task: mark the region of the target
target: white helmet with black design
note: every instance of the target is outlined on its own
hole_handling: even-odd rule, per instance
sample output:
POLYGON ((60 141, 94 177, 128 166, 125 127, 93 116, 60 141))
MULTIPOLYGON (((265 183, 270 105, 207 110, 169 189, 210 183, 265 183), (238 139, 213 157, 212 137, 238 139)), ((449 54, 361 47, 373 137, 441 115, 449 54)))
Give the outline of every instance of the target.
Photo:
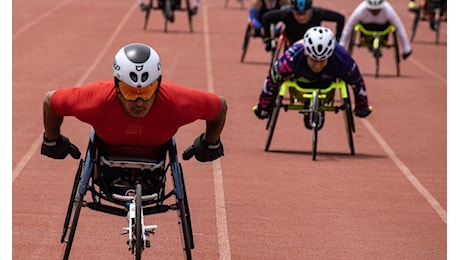
POLYGON ((315 60, 324 60, 329 58, 333 54, 335 47, 336 40, 333 32, 329 29, 325 27, 321 26, 317 26, 311 28, 307 30, 303 38, 304 48, 305 54, 309 56, 315 60))
POLYGON ((364 0, 366 4, 366 6, 367 8, 372 10, 381 9, 385 1, 386 0, 364 0))
POLYGON ((152 48, 147 45, 139 43, 131 43, 121 48, 116 54, 113 63, 113 75, 116 79, 134 87, 138 87, 142 88, 150 85, 155 81, 161 81, 162 72, 159 54, 152 48))

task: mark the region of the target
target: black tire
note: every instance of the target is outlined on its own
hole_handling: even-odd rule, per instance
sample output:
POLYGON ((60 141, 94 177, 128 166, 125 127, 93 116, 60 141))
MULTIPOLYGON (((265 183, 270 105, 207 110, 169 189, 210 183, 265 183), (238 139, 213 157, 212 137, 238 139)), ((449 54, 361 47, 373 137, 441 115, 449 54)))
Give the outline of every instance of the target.
POLYGON ((149 3, 148 7, 149 7, 147 11, 146 12, 144 20, 144 23, 143 30, 146 30, 147 29, 150 13, 153 7, 152 4, 153 4, 153 0, 150 0, 149 3))
POLYGON ((437 17, 437 22, 439 25, 438 29, 435 32, 435 43, 436 45, 439 44, 440 30, 441 30, 442 18, 440 12, 441 12, 438 8, 436 11, 435 17, 437 17))
POLYGON ((144 243, 142 229, 142 187, 141 183, 136 185, 135 206, 136 213, 135 220, 135 249, 134 254, 135 260, 141 260, 142 253, 144 248, 144 243))
POLYGON ((172 7, 171 0, 165 0, 164 3, 164 17, 165 15, 164 32, 166 33, 168 29, 167 28, 169 22, 168 17, 169 17, 174 14, 173 13, 172 7))
POLYGON ((249 44, 249 43, 251 36, 251 32, 252 30, 251 25, 248 24, 246 29, 245 32, 243 40, 242 49, 242 55, 240 59, 240 62, 243 63, 246 55, 249 44))
POLYGON ((193 31, 193 27, 192 18, 191 9, 190 0, 186 0, 186 4, 187 14, 188 19, 189 29, 192 34, 193 31))
POLYGON ((277 96, 276 101, 275 99, 275 104, 272 110, 271 114, 269 118, 268 133, 268 137, 266 141, 266 145, 265 146, 264 151, 269 151, 269 147, 270 147, 274 132, 277 121, 282 104, 283 96, 277 96))
MULTIPOLYGON (((183 189, 184 197, 184 203, 186 216, 189 233, 190 241, 191 241, 190 245, 191 244, 190 248, 193 249, 194 249, 194 243, 192 227, 191 220, 190 211, 187 194, 185 186, 184 177, 182 173, 181 175, 182 182, 184 185, 183 189)), ((181 171, 182 172, 182 168, 181 171)))
POLYGON ((420 7, 415 11, 414 19, 411 28, 411 36, 410 40, 412 43, 415 37, 418 24, 420 19, 421 13, 422 11, 420 7))
POLYGON ((393 34, 394 43, 395 53, 396 70, 396 74, 398 78, 400 75, 400 62, 401 58, 400 56, 399 45, 397 36, 396 32, 391 33, 393 34))
POLYGON ((354 146, 353 135, 355 131, 355 128, 353 114, 351 104, 351 102, 349 98, 344 98, 343 101, 344 111, 345 127, 347 138, 348 143, 350 150, 350 154, 353 155, 355 154, 355 150, 354 146))
POLYGON ((189 213, 188 212, 185 199, 178 199, 177 202, 178 211, 179 219, 179 225, 181 226, 181 230, 182 244, 185 256, 187 260, 191 260, 192 256, 191 251, 193 247, 193 243, 192 238, 191 229, 189 225, 190 223, 189 213))
POLYGON ((174 177, 180 180, 174 180, 175 189, 177 190, 179 194, 182 193, 183 195, 182 199, 176 196, 176 202, 178 217, 178 223, 180 227, 180 231, 182 243, 183 252, 184 252, 185 259, 190 260, 192 259, 192 255, 191 251, 194 247, 194 244, 192 228, 190 212, 189 207, 185 185, 184 178, 180 164, 178 164, 177 167, 172 167, 174 177))
POLYGON ((320 117, 319 112, 319 92, 320 91, 316 90, 312 93, 312 97, 310 107, 310 119, 312 123, 313 121, 312 128, 312 158, 314 162, 316 160, 317 152, 318 135, 319 117, 320 117))
POLYGON ((66 245, 63 256, 63 260, 67 260, 69 257, 73 241, 75 234, 82 205, 83 199, 82 195, 81 194, 77 192, 73 204, 73 213, 71 217, 71 225, 67 239, 64 238, 64 243, 66 243, 66 245))
POLYGON ((72 190, 71 195, 69 201, 68 207, 65 220, 64 223, 63 230, 61 238, 61 243, 64 243, 66 235, 67 235, 68 227, 72 214, 73 209, 73 205, 78 188, 80 180, 81 180, 81 175, 83 167, 83 160, 80 160, 79 166, 76 173, 72 190))

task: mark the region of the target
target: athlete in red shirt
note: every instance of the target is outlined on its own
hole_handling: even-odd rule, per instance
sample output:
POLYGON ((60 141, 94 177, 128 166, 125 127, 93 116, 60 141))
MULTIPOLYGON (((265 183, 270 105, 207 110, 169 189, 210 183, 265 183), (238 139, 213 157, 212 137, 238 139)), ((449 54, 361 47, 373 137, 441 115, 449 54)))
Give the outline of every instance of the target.
POLYGON ((161 65, 159 56, 151 47, 138 43, 132 43, 125 46, 118 51, 113 62, 113 71, 114 79, 98 81, 79 87, 64 88, 48 92, 44 101, 44 138, 41 150, 42 154, 55 159, 63 159, 69 154, 76 159, 80 157, 80 153, 77 147, 70 142, 68 138, 61 134, 60 129, 64 116, 73 116, 91 125, 104 143, 104 150, 109 155, 150 158, 155 159, 161 146, 170 140, 176 133, 181 126, 191 123, 199 119, 206 121, 206 128, 204 133, 197 137, 194 144, 189 148, 194 150, 195 157, 199 162, 212 161, 223 155, 223 145, 219 139, 225 123, 227 107, 224 97, 208 92, 191 89, 162 79, 161 65))

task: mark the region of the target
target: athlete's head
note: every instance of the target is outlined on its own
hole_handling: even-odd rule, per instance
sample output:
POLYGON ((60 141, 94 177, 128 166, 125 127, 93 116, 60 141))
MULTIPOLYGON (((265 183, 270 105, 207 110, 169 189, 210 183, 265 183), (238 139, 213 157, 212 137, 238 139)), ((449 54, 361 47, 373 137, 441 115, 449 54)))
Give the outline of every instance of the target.
POLYGON ((291 0, 291 4, 292 10, 299 12, 304 12, 311 8, 312 6, 312 0, 291 0))
POLYGON ((113 63, 113 74, 117 91, 127 100, 133 101, 139 98, 146 100, 150 99, 154 94, 160 85, 162 73, 160 59, 156 51, 147 45, 139 43, 132 43, 121 48, 116 54, 113 63))
POLYGON ((157 92, 161 82, 162 73, 160 59, 156 51, 144 44, 138 43, 132 43, 121 48, 116 54, 113 63, 113 75, 117 92, 124 110, 129 116, 137 118, 142 118, 146 116, 153 104, 154 97, 157 92))
POLYGON ((304 46, 304 53, 306 56, 308 65, 314 73, 319 73, 327 66, 328 60, 332 55, 334 51, 335 47, 335 37, 333 32, 329 29, 325 27, 319 26, 308 29, 304 36, 303 40, 304 46))
POLYGON ((305 54, 315 60, 325 60, 332 56, 333 52, 335 48, 335 37, 333 32, 328 28, 321 26, 317 26, 311 28, 307 30, 303 38, 305 54))
POLYGON ((374 10, 376 10, 381 9, 385 1, 386 0, 364 0, 364 1, 366 4, 367 9, 374 10))

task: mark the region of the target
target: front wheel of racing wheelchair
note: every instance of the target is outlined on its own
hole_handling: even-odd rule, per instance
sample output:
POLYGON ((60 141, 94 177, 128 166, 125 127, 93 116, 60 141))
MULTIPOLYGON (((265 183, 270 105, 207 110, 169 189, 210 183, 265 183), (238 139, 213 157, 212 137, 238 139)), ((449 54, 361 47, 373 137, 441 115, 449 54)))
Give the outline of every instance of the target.
POLYGON ((348 49, 349 54, 352 55, 354 47, 363 48, 367 48, 372 54, 375 60, 375 77, 378 78, 380 74, 380 60, 382 57, 382 48, 394 48, 395 51, 394 54, 396 69, 396 76, 399 77, 400 75, 400 54, 398 40, 396 32, 396 26, 389 24, 382 25, 376 24, 363 24, 359 23, 355 25, 350 38, 348 49), (392 40, 389 40, 390 33, 392 36, 392 40))
POLYGON ((191 251, 194 247, 192 228, 189 207, 181 165, 178 160, 177 151, 174 137, 164 145, 163 157, 160 161, 135 158, 104 157, 101 153, 101 141, 92 129, 85 159, 81 160, 75 177, 60 243, 65 243, 62 260, 69 258, 76 230, 82 207, 87 207, 93 210, 122 217, 127 217, 129 226, 122 229, 122 234, 128 234, 128 249, 135 259, 139 260, 144 250, 150 247, 150 241, 146 238, 154 233, 158 225, 144 225, 144 216, 175 210, 178 214, 178 222, 181 232, 182 248, 186 259, 192 259, 191 251), (168 171, 171 175, 173 186, 170 191, 165 187, 168 171), (91 198, 85 201, 85 196, 89 191, 91 198), (173 202, 167 200, 173 197, 173 202))
POLYGON ((324 123, 325 111, 338 113, 342 109, 344 117, 347 139, 351 155, 355 155, 355 151, 353 137, 355 130, 354 120, 348 88, 344 81, 333 82, 328 88, 303 88, 295 81, 288 80, 282 83, 279 91, 269 115, 266 127, 268 131, 268 137, 265 146, 265 151, 269 151, 274 132, 281 109, 285 111, 293 110, 297 111, 301 114, 308 117, 308 123, 311 127, 312 133, 312 159, 316 161, 318 138, 318 133, 324 123), (342 103, 339 107, 334 105, 335 93, 338 89, 342 103))

